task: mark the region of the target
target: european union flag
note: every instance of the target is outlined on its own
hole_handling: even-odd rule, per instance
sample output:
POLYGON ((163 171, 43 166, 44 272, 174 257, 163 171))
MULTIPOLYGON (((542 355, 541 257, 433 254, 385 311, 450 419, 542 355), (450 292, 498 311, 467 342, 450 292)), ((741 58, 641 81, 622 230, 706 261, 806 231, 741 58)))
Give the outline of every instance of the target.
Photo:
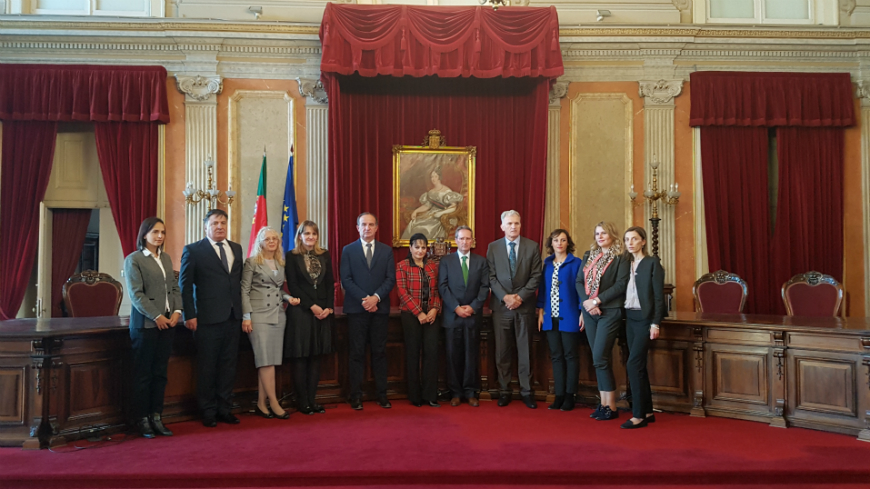
POLYGON ((298 223, 298 217, 293 174, 294 158, 291 146, 291 150, 286 179, 281 227, 283 248, 285 252, 289 251, 295 248, 295 234, 298 223))

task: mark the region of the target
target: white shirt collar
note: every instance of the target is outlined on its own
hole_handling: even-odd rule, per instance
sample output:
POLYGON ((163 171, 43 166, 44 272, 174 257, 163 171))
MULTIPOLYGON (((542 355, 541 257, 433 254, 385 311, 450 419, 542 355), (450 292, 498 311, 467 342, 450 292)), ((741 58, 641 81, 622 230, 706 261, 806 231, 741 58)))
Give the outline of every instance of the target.
MULTIPOLYGON (((213 240, 209 237, 207 237, 207 238, 213 247, 217 245, 218 242, 213 240)), ((220 242, 220 243, 224 243, 227 241, 225 240, 221 241, 220 242)))
POLYGON ((461 260, 462 257, 470 257, 470 249, 468 253, 462 253, 462 252, 457 250, 457 253, 461 260))
POLYGON ((151 252, 148 248, 144 248, 142 251, 142 253, 146 256, 150 256, 154 255, 158 258, 160 258, 161 250, 158 248, 156 255, 151 252))
POLYGON ((374 245, 375 241, 373 238, 371 242, 366 242, 364 239, 360 238, 360 242, 361 242, 364 249, 367 244, 372 244, 374 248, 374 245))

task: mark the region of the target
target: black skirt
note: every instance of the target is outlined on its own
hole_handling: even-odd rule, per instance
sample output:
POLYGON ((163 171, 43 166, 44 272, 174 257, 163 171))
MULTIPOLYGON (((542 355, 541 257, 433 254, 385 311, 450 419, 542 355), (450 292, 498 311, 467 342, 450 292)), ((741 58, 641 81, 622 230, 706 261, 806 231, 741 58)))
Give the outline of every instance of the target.
POLYGON ((287 324, 285 330, 284 358, 304 358, 332 353, 334 349, 333 344, 334 314, 323 320, 318 320, 310 310, 301 306, 290 306, 287 310, 287 324))

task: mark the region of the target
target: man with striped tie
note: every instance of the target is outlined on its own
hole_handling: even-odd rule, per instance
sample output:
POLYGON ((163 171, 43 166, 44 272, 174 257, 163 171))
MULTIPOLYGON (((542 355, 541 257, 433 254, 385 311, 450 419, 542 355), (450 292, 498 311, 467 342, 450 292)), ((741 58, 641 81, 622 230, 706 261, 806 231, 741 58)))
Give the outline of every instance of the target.
POLYGON ((514 345, 517 352, 520 393, 526 406, 532 409, 537 407, 531 388, 531 377, 529 352, 530 344, 529 332, 536 328, 536 292, 542 276, 542 266, 539 243, 520 236, 521 218, 516 210, 508 210, 501 214, 501 228, 506 236, 489 244, 487 258, 492 294, 490 302, 496 345, 496 361, 500 391, 498 406, 505 407, 511 402, 512 356, 514 345))

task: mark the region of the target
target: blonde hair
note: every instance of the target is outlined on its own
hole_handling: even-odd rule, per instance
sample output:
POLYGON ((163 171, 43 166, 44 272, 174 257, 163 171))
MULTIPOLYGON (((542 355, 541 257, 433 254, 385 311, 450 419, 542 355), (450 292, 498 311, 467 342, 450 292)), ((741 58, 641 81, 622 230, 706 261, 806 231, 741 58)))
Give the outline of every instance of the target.
POLYGON ((591 251, 595 251, 601 249, 597 242, 595 236, 597 228, 601 227, 612 239, 612 244, 610 248, 616 255, 622 254, 624 250, 624 243, 620 238, 622 235, 614 222, 606 221, 602 221, 595 225, 593 232, 593 242, 590 248, 591 251))
POLYGON ((274 228, 266 226, 260 229, 260 230, 257 234, 253 248, 255 251, 254 258, 256 263, 262 265, 265 259, 263 255, 266 237, 266 234, 270 232, 275 233, 278 238, 278 248, 275 252, 274 258, 278 265, 283 266, 285 265, 283 248, 281 242, 280 235, 274 228))
POLYGON ((318 225, 314 221, 306 220, 299 225, 295 234, 295 248, 290 252, 294 254, 303 254, 305 251, 304 245, 302 241, 302 234, 304 233, 306 226, 312 228, 318 236, 318 239, 313 248, 314 254, 319 255, 323 254, 326 250, 322 249, 319 244, 319 240, 320 234, 318 225))

